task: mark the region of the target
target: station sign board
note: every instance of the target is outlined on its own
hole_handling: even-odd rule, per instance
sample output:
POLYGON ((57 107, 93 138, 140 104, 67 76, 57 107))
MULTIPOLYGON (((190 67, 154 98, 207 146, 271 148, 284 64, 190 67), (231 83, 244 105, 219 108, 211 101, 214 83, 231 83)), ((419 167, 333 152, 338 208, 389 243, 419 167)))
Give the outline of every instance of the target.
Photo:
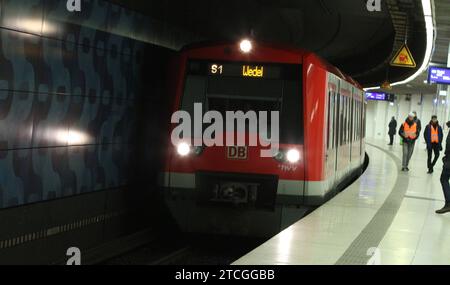
POLYGON ((433 66, 429 67, 428 76, 428 83, 433 84, 431 83, 442 84, 446 84, 450 85, 450 68, 444 68, 440 67, 433 66))
POLYGON ((382 101, 386 101, 393 102, 395 98, 394 94, 391 94, 379 92, 366 92, 365 94, 366 100, 382 101))

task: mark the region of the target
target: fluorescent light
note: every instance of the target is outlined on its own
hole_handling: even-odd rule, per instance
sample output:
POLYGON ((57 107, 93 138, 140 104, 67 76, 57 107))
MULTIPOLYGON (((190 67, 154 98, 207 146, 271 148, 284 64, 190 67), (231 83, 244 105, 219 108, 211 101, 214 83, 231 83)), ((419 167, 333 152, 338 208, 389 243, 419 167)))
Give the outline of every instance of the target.
POLYGON ((373 87, 365 88, 362 90, 366 91, 375 90, 376 89, 380 89, 380 86, 377 86, 373 87))
POLYGON ((432 12, 431 1, 429 0, 422 0, 422 4, 423 8, 424 16, 432 16, 432 12))

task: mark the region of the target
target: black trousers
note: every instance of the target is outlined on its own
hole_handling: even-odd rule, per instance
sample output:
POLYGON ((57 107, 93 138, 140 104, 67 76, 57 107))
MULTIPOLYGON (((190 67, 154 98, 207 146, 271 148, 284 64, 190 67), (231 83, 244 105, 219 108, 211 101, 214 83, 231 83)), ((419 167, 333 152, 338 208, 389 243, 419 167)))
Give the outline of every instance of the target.
POLYGON ((394 134, 389 134, 390 140, 390 145, 393 145, 394 139, 394 134))
POLYGON ((433 169, 440 155, 440 148, 439 144, 433 143, 432 145, 431 143, 431 148, 427 148, 428 155, 428 159, 427 163, 428 169, 433 169), (432 155, 434 151, 434 158, 432 161, 432 155))
POLYGON ((394 135, 389 134, 389 144, 394 144, 394 135))
POLYGON ((440 180, 442 187, 444 195, 446 201, 446 205, 448 203, 450 203, 450 185, 449 181, 450 177, 450 169, 448 169, 444 168, 441 175, 440 180))

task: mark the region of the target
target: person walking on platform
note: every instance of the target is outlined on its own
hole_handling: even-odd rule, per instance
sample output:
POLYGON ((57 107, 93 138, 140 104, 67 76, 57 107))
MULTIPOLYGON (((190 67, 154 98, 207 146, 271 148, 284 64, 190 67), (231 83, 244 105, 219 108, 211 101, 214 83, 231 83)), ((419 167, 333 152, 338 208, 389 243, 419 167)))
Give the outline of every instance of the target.
POLYGON ((416 122, 418 130, 418 134, 419 136, 422 129, 421 121, 417 116, 417 112, 415 111, 411 112, 414 114, 414 121, 416 122))
POLYGON ((430 123, 426 127, 424 133, 424 138, 427 145, 428 158, 427 162, 428 172, 429 174, 433 173, 435 165, 440 155, 440 151, 442 150, 443 132, 441 126, 440 126, 436 116, 432 116, 430 123), (432 162, 432 155, 434 151, 434 158, 432 162))
MULTIPOLYGON (((443 214, 449 212, 450 212, 450 185, 449 181, 450 177, 450 134, 449 134, 446 139, 446 143, 445 152, 443 159, 443 168, 440 180, 442 187, 445 199, 445 204, 443 208, 439 210, 436 211, 437 214, 443 214)), ((450 121, 446 123, 447 127, 450 128, 450 121)))
POLYGON ((419 130, 418 125, 414 118, 415 118, 415 113, 410 113, 405 121, 401 126, 399 130, 399 134, 403 141, 403 152, 402 167, 402 171, 409 171, 409 168, 408 168, 410 160, 414 151, 415 143, 419 135, 419 130))
POLYGON ((388 134, 390 138, 390 143, 388 145, 392 146, 394 141, 394 137, 396 133, 397 124, 397 120, 396 122, 395 117, 392 117, 390 122, 388 126, 389 127, 389 131, 388 134))

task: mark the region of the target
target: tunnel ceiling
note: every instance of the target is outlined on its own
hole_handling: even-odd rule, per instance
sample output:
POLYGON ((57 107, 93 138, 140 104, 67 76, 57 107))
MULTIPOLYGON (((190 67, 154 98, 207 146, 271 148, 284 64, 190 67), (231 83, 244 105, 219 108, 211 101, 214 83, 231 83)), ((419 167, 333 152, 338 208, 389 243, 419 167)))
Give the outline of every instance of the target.
MULTIPOLYGON (((390 82, 409 77, 415 70, 402 68, 388 68, 389 60, 405 40, 405 35, 408 34, 408 42, 413 54, 423 55, 425 46, 425 31, 420 0, 382 0, 382 12, 369 12, 366 7, 366 0, 202 0, 181 1, 175 0, 166 1, 146 0, 114 0, 122 5, 146 14, 162 22, 178 26, 195 33, 203 40, 226 40, 235 41, 243 37, 250 36, 257 40, 287 44, 307 49, 317 53, 365 86, 378 85, 387 78, 390 82)), ((416 61, 422 61, 421 56, 417 56, 416 61)))
MULTIPOLYGON (((450 20, 449 16, 450 8, 450 0, 434 0, 434 4, 436 28, 436 39, 435 41, 431 65, 447 67, 447 61, 449 49, 450 37, 450 20)), ((413 94, 436 95, 437 91, 437 84, 428 84, 424 83, 427 79, 428 75, 428 71, 425 71, 414 80, 407 84, 396 86, 390 91, 396 94, 413 94)), ((387 90, 378 90, 382 92, 387 90)))

